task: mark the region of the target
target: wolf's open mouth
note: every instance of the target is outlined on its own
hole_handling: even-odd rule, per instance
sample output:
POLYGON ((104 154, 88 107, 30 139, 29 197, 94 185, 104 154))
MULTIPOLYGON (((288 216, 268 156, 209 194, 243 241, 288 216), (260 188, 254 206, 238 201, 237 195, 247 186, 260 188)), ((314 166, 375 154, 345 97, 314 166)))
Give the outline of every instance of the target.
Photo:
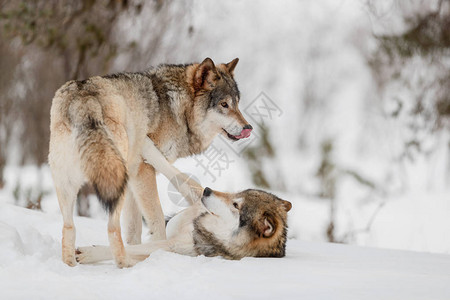
POLYGON ((227 135, 228 138, 234 141, 235 141, 239 140, 243 138, 247 138, 249 137, 251 133, 251 129, 243 129, 241 133, 238 135, 232 135, 229 133, 224 129, 223 130, 227 135))

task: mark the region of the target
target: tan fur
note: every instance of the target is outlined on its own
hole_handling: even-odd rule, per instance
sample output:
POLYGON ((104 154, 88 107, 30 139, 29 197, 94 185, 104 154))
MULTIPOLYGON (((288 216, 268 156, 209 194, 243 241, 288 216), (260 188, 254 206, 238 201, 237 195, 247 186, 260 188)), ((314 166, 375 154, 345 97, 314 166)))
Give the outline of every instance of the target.
POLYGON ((136 262, 127 255, 122 239, 121 233, 120 222, 120 217, 121 207, 124 202, 124 195, 122 195, 119 203, 117 208, 110 216, 108 224, 108 237, 111 248, 116 264, 119 268, 129 267, 133 266, 136 262))
POLYGON ((101 202, 109 211, 108 236, 117 265, 124 268, 133 264, 124 250, 120 229, 120 210, 125 205, 127 241, 134 243, 140 242, 140 221, 136 221, 142 212, 149 226, 154 239, 165 239, 164 220, 156 189, 155 170, 150 166, 144 165, 141 155, 145 139, 149 137, 156 147, 169 162, 204 151, 211 143, 214 137, 226 130, 236 137, 247 123, 235 104, 233 113, 220 118, 221 114, 216 106, 219 100, 231 96, 237 104, 239 93, 231 74, 236 63, 216 66, 209 58, 201 63, 188 65, 165 65, 140 73, 123 73, 101 77, 97 76, 81 81, 69 81, 56 92, 51 109, 51 131, 49 161, 64 221, 63 240, 63 260, 69 265, 74 265, 75 229, 73 222, 73 206, 79 189, 86 180, 93 183, 101 202), (210 94, 219 89, 221 91, 212 104, 210 94), (124 195, 128 196, 125 204, 124 195))
POLYGON ((125 231, 126 243, 130 245, 141 244, 142 228, 142 224, 141 211, 134 197, 133 193, 131 189, 127 189, 126 200, 124 204, 123 213, 123 220, 125 225, 125 231))
POLYGON ((159 199, 156 181, 156 173, 154 168, 150 165, 142 162, 139 167, 137 175, 130 179, 130 186, 133 191, 133 194, 141 200, 138 203, 139 210, 143 215, 145 219, 150 221, 151 223, 147 224, 150 229, 151 240, 162 240, 166 239, 165 228, 165 221, 161 205, 159 199))

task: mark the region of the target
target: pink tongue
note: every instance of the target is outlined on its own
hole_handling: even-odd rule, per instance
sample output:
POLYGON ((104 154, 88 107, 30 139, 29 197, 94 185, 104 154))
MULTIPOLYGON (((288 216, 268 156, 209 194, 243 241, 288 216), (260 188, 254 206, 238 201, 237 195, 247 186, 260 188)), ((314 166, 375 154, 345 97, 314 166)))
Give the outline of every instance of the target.
POLYGON ((235 138, 240 139, 244 138, 248 138, 251 134, 252 129, 243 129, 240 134, 241 135, 235 136, 235 138))

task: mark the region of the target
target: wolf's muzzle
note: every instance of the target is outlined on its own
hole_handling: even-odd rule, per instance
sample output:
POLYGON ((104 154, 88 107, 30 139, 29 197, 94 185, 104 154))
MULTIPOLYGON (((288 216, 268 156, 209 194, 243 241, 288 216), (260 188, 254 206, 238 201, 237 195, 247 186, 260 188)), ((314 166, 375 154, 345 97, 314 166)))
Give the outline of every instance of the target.
POLYGON ((212 193, 213 192, 212 189, 211 189, 208 187, 206 187, 203 192, 203 196, 206 197, 210 196, 212 193))

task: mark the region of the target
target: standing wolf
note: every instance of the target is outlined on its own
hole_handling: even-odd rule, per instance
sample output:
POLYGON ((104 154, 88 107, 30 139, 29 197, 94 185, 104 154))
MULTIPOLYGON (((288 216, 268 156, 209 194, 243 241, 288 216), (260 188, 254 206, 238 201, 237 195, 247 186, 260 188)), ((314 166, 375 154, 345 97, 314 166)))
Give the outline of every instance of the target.
MULTIPOLYGON (((235 140, 248 137, 252 128, 244 118, 238 108, 240 94, 233 76, 238 58, 227 64, 216 65, 207 57, 202 63, 185 65, 164 65, 139 73, 123 73, 99 77, 94 77, 81 81, 69 81, 56 92, 51 109, 51 128, 49 162, 63 219, 62 257, 64 262, 71 266, 75 266, 75 230, 73 220, 73 209, 78 191, 85 181, 92 183, 102 204, 109 213, 108 236, 114 259, 119 267, 133 266, 133 261, 127 256, 121 236, 120 221, 121 208, 126 204, 127 216, 135 216, 137 209, 141 211, 149 226, 154 239, 165 239, 164 219, 157 192, 155 169, 150 165, 144 163, 141 154, 145 140, 149 137, 157 148, 169 162, 204 151, 219 133, 235 140), (125 193, 128 199, 125 203, 125 193)), ((128 238, 129 243, 138 243, 140 239, 140 217, 127 219, 128 238)))

